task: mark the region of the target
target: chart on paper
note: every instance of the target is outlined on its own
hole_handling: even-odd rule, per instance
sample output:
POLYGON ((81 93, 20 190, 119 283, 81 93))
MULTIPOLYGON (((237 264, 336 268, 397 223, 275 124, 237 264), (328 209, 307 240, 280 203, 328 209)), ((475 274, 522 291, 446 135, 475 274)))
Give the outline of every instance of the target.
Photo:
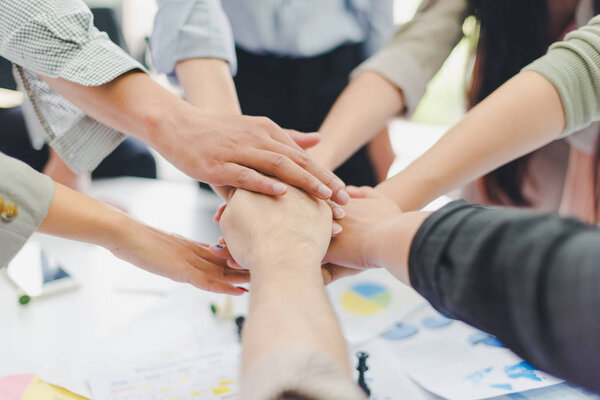
POLYGON ((401 283, 386 271, 382 270, 370 270, 355 276, 336 281, 327 287, 327 292, 341 324, 346 339, 352 344, 357 344, 375 337, 391 324, 411 311, 425 300, 415 292, 401 283))

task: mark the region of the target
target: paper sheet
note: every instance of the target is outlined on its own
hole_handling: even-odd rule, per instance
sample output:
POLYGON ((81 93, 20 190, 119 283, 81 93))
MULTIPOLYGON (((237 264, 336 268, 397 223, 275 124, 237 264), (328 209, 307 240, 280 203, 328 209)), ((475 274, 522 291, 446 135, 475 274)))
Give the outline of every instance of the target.
POLYGON ((117 370, 102 371, 89 379, 91 389, 95 400, 117 400, 150 399, 157 400, 236 399, 238 392, 238 368, 240 357, 239 348, 216 349, 207 353, 188 356, 182 359, 167 358, 156 364, 149 364, 145 365, 132 363, 130 367, 117 370))
POLYGON ((222 296, 210 294, 191 287, 186 287, 181 289, 154 309, 139 316, 85 349, 77 349, 65 356, 66 362, 60 362, 46 369, 40 376, 45 381, 55 384, 87 397, 91 395, 86 379, 91 376, 107 375, 112 371, 120 370, 122 366, 146 366, 155 365, 166 360, 177 361, 193 355, 202 354, 209 350, 226 346, 239 347, 236 327, 234 321, 220 321, 215 319, 210 312, 208 304, 214 299, 222 296))
POLYGON ((550 387, 512 394, 492 399, 493 400, 596 400, 600 399, 600 396, 589 393, 579 388, 572 386, 566 383, 555 385, 550 387))
POLYGON ((471 400, 487 398, 555 385, 561 381, 530 366, 504 347, 494 338, 457 321, 446 319, 427 304, 421 306, 407 317, 392 326, 375 340, 398 361, 400 368, 421 386, 439 396, 453 400, 471 400))
POLYGON ((424 303, 423 298, 410 288, 401 283, 384 269, 373 269, 351 277, 342 279, 333 283, 327 287, 329 297, 340 322, 344 335, 350 344, 358 344, 376 336, 393 323, 407 314, 420 304, 424 303))
POLYGON ((87 399, 62 388, 48 384, 49 383, 44 382, 37 377, 35 377, 27 389, 21 400, 87 400, 87 399))

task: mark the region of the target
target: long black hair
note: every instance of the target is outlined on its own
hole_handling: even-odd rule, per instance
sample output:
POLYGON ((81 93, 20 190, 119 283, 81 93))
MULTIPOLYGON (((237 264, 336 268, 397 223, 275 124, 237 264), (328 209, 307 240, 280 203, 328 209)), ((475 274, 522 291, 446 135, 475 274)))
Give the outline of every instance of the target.
MULTIPOLYGON (((469 108, 474 107, 531 62, 545 54, 551 41, 547 0, 468 0, 470 11, 479 22, 479 35, 472 81, 468 95, 469 108)), ((527 170, 529 156, 526 155, 503 166, 484 176, 482 181, 484 193, 492 203, 505 204, 504 199, 517 206, 528 206, 532 205, 523 192, 523 185, 527 170)))

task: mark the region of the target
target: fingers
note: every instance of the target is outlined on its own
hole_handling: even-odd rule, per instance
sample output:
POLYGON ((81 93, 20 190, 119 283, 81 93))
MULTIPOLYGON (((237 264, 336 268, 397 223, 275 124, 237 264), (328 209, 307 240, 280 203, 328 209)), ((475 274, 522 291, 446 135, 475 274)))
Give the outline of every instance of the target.
POLYGON ((247 269, 240 265, 234 260, 225 244, 210 245, 210 251, 212 254, 220 259, 225 260, 228 267, 235 270, 242 270, 247 271, 247 269))
POLYGON ((326 264, 322 266, 322 273, 325 286, 341 278, 348 276, 354 275, 362 271, 361 270, 350 268, 340 266, 332 264, 326 264))
POLYGON ((304 149, 308 149, 315 146, 320 142, 321 138, 320 134, 316 133, 304 133, 293 130, 283 129, 290 137, 300 148, 304 149))
POLYGON ((247 290, 218 280, 216 278, 208 276, 200 271, 196 271, 195 273, 191 273, 188 278, 187 282, 200 289, 210 291, 210 292, 227 294, 237 296, 247 293, 247 290))
POLYGON ((334 221, 332 225, 332 237, 337 237, 343 231, 343 227, 336 222, 334 221))
POLYGON ((233 194, 235 190, 236 189, 230 186, 221 186, 211 185, 211 188, 222 198, 226 201, 230 199, 233 194))
MULTIPOLYGON (((252 169, 237 164, 227 163, 224 174, 224 178, 227 183, 233 186, 244 189, 249 191, 261 193, 273 196, 279 196, 285 194, 287 191, 287 187, 285 184, 271 178, 267 177, 252 169)), ((264 169, 258 168, 248 163, 248 166, 264 171, 264 169)), ((261 164, 256 159, 252 164, 261 164)), ((263 162, 263 165, 268 165, 268 163, 263 162)), ((279 155, 280 157, 284 158, 283 156, 279 155)))
MULTIPOLYGON (((309 164, 313 163, 307 155, 301 152, 290 149, 286 150, 282 146, 276 151, 252 150, 241 158, 241 163, 248 166, 280 179, 292 185, 302 189, 318 198, 325 200, 330 199, 334 193, 331 188, 311 173, 309 164), (281 152, 288 152, 290 156, 294 158, 296 162, 281 152)), ((329 172, 324 175, 328 175, 327 183, 340 191, 343 191, 343 184, 329 172)))
POLYGON ((346 189, 347 193, 349 194, 351 198, 380 198, 385 196, 377 191, 373 188, 368 186, 357 187, 355 186, 347 186, 346 189))
MULTIPOLYGON (((284 155, 296 164, 309 173, 315 178, 331 190, 331 196, 327 198, 316 196, 325 200, 330 198, 335 202, 342 205, 347 203, 350 197, 346 191, 344 182, 336 176, 333 172, 322 166, 312 159, 308 153, 290 148, 279 143, 275 143, 269 150, 284 155)), ((310 193, 315 194, 304 186, 298 186, 310 193)))
POLYGON ((327 200, 326 202, 330 207, 332 211, 333 218, 336 219, 342 219, 346 214, 345 210, 339 205, 331 200, 327 200))
POLYGON ((222 204, 217 211, 213 217, 213 221, 217 223, 219 223, 223 213, 224 212, 226 208, 226 204, 222 204))

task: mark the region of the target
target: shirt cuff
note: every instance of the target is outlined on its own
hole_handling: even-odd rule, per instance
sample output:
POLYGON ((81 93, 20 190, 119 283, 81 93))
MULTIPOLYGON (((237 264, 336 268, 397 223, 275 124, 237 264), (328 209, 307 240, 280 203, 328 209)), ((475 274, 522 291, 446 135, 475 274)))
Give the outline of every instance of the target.
POLYGON ((0 220, 0 268, 8 264, 13 257, 17 254, 45 218, 54 197, 54 184, 50 178, 34 170, 22 162, 0 153, 0 195, 6 203, 15 204, 18 208, 18 215, 13 221, 7 222, 0 220))
POLYGON ((124 139, 125 135, 87 116, 79 109, 54 91, 34 74, 17 66, 15 76, 20 87, 24 89, 29 101, 24 102, 23 111, 28 128, 35 137, 43 135, 47 141, 54 149, 73 172, 79 174, 92 172, 124 139))
POLYGON ((277 350, 258 361, 242 379, 241 400, 281 399, 293 394, 295 398, 301 398, 325 400, 366 400, 365 394, 350 378, 339 363, 321 351, 308 345, 296 345, 277 350))
POLYGON ((203 1, 195 0, 159 0, 159 9, 156 15, 154 28, 151 38, 151 51, 154 67, 159 73, 164 73, 176 81, 175 76, 175 64, 180 61, 197 58, 215 58, 227 61, 233 76, 237 71, 237 62, 233 35, 229 21, 219 2, 212 0, 203 1))

